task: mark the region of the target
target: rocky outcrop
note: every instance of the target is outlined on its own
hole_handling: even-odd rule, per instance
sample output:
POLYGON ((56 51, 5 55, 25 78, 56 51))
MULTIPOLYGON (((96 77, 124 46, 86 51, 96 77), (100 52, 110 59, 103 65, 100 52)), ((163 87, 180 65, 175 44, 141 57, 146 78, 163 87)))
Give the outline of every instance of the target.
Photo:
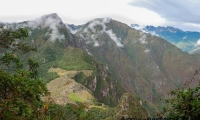
POLYGON ((124 93, 121 99, 120 100, 118 107, 116 109, 116 115, 114 116, 115 120, 116 118, 117 120, 122 118, 126 119, 130 118, 128 119, 132 118, 131 119, 135 118, 137 119, 142 118, 146 119, 148 116, 148 114, 141 104, 138 99, 135 98, 137 97, 133 97, 135 96, 129 93, 124 93))
MULTIPOLYGON (((96 70, 95 71, 93 75, 93 76, 86 77, 81 83, 82 84, 86 87, 92 91, 95 97, 100 102, 110 106, 117 106, 118 102, 122 95, 125 91, 121 85, 114 79, 103 64, 96 64, 95 67, 96 70)), ((77 78, 76 81, 79 81, 77 78)))

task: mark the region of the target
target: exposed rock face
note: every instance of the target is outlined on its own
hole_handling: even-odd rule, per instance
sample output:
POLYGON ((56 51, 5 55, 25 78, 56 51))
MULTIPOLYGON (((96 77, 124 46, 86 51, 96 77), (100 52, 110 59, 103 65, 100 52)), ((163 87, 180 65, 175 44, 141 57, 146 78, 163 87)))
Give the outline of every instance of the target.
POLYGON ((114 117, 115 118, 118 120, 122 118, 123 116, 126 119, 131 118, 135 118, 139 119, 140 118, 145 118, 145 120, 148 116, 148 115, 145 109, 143 108, 138 99, 135 98, 132 94, 128 93, 124 93, 121 99, 120 100, 119 104, 116 110, 117 113, 116 114, 114 117))
MULTIPOLYGON (((94 92, 96 90, 97 80, 95 75, 95 79, 94 77, 93 82, 89 85, 89 89, 94 92)), ((85 84, 86 86, 87 84, 87 80, 85 84)))
POLYGON ((107 105, 113 106, 117 106, 118 102, 125 90, 123 88, 111 75, 103 64, 97 64, 96 66, 96 70, 97 70, 95 75, 87 78, 82 82, 83 85, 89 89, 94 93, 95 98, 97 98, 99 102, 105 103, 107 105))
MULTIPOLYGON (((103 63, 108 66, 109 71, 119 82, 119 83, 125 87, 127 91, 137 94, 141 99, 143 101, 147 101, 151 107, 147 112, 158 111, 158 106, 162 106, 162 102, 158 101, 164 96, 166 97, 170 90, 180 87, 187 81, 191 79, 195 70, 199 69, 200 63, 200 56, 196 54, 192 55, 188 53, 182 51, 178 48, 167 41, 159 37, 133 29, 126 25, 117 21, 110 19, 96 19, 82 26, 82 29, 74 35, 82 37, 85 47, 93 56, 95 60, 103 63)), ((198 80, 199 76, 196 77, 198 78, 191 83, 191 88, 198 84, 198 80)), ((106 87, 110 89, 101 89, 100 91, 106 95, 107 91, 111 91, 111 87, 106 87)), ((111 81, 108 85, 111 86, 111 81)), ((99 82, 97 78, 97 84, 99 82)), ((102 71, 102 76, 104 73, 102 71)))

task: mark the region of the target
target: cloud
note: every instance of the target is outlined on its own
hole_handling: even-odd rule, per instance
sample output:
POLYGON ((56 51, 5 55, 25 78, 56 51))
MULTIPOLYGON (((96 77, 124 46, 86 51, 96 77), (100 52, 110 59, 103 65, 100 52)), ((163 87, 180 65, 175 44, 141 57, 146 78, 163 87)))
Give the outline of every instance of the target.
POLYGON ((84 29, 84 32, 87 32, 89 28, 90 29, 91 29, 94 34, 91 35, 91 37, 94 41, 94 46, 99 46, 99 44, 96 40, 96 39, 98 35, 98 34, 102 34, 104 32, 115 42, 118 47, 122 47, 125 46, 121 43, 121 39, 119 37, 118 39, 115 33, 112 33, 114 32, 110 29, 111 30, 106 30, 106 26, 105 24, 110 22, 111 19, 109 18, 104 18, 102 19, 96 19, 90 22, 89 23, 88 27, 84 29), (96 32, 95 26, 98 26, 96 25, 100 25, 102 26, 102 30, 100 32, 96 32))
POLYGON ((200 41, 199 39, 199 44, 198 42, 186 41, 181 41, 177 43, 172 43, 175 45, 179 48, 183 50, 184 51, 189 51, 198 45, 195 45, 198 43, 199 45, 200 41))
POLYGON ((147 53, 150 52, 150 51, 151 50, 147 49, 143 52, 147 53))
POLYGON ((59 2, 55 0, 48 0, 48 6, 46 1, 42 0, 38 0, 32 1, 27 2, 27 0, 19 0, 15 1, 11 0, 2 0, 1 2, 2 6, 0 8, 0 21, 7 22, 17 22, 27 20, 31 20, 36 18, 42 15, 52 13, 56 13, 63 19, 64 23, 77 24, 83 24, 96 18, 109 17, 125 23, 128 25, 135 23, 143 25, 152 25, 157 26, 168 25, 177 27, 185 30, 200 31, 200 27, 196 25, 200 22, 199 12, 200 8, 200 0, 81 0, 59 0, 59 2), (187 25, 184 23, 193 23, 194 25, 187 25), (9 5, 9 8, 13 9, 7 9, 7 5, 9 5), (174 23, 168 23, 172 21, 174 23))
POLYGON ((150 34, 154 36, 160 36, 154 31, 149 31, 150 34))
POLYGON ((182 38, 183 40, 187 39, 187 36, 185 36, 182 38))
POLYGON ((195 47, 200 45, 200 38, 195 45, 195 47))
POLYGON ((65 24, 68 30, 73 34, 74 34, 80 31, 81 29, 80 28, 78 29, 73 30, 69 25, 70 24, 65 24))
MULTIPOLYGON (((145 25, 131 24, 130 26, 135 29, 138 30, 139 30, 145 33, 149 33, 154 36, 159 36, 158 33, 157 35, 155 31, 149 31, 147 30, 145 25)), ((143 33, 140 33, 141 36, 143 33)))
POLYGON ((193 23, 200 24, 200 12, 197 11, 200 11, 200 1, 196 0, 150 0, 135 0, 131 3, 130 3, 131 5, 139 7, 143 7, 147 9, 155 12, 161 15, 161 16, 169 21, 183 22, 186 23, 193 23))
POLYGON ((99 42, 98 41, 94 41, 94 46, 97 47, 99 46, 99 42))
POLYGON ((146 38, 146 35, 143 35, 139 40, 141 44, 147 44, 148 42, 146 40, 147 36, 146 38))
POLYGON ((105 31, 109 36, 116 44, 118 47, 123 47, 125 46, 121 43, 121 39, 119 38, 117 38, 116 34, 114 34, 112 30, 109 30, 105 31))
MULTIPOLYGON (((30 21, 23 22, 17 23, 12 23, 8 25, 5 25, 4 28, 10 28, 15 29, 21 27, 28 27, 32 29, 43 28, 41 29, 45 28, 49 28, 51 31, 52 32, 48 32, 44 35, 46 36, 50 35, 51 39, 50 39, 53 43, 56 39, 60 40, 65 39, 65 36, 59 32, 58 28, 62 26, 62 24, 63 24, 61 19, 57 16, 58 15, 54 13, 52 14, 45 15, 34 20, 30 21)), ((31 31, 30 32, 31 34, 31 31)))
POLYGON ((46 15, 39 18, 33 21, 28 21, 27 26, 28 27, 30 27, 34 29, 39 28, 48 28, 48 27, 52 30, 50 34, 51 38, 51 42, 52 40, 53 42, 57 39, 60 40, 65 39, 65 36, 64 35, 59 33, 58 28, 59 27, 61 27, 62 21, 57 15, 58 14, 48 14, 50 15, 46 15))
POLYGON ((89 55, 93 56, 91 52, 90 53, 88 49, 86 49, 86 51, 89 55))

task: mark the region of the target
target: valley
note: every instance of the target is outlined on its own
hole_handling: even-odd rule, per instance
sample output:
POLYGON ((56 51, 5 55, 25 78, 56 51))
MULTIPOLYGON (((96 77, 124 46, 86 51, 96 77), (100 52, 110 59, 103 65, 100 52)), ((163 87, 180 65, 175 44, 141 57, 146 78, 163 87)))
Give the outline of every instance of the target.
MULTIPOLYGON (((141 117, 155 117, 162 111, 165 106, 165 99, 169 98, 171 90, 183 87, 183 85, 193 77, 194 72, 200 68, 200 54, 192 54, 183 51, 196 51, 190 53, 196 53, 199 49, 190 46, 186 48, 183 46, 177 47, 181 41, 176 42, 176 44, 169 40, 168 41, 160 37, 161 34, 157 35, 151 34, 143 29, 141 30, 132 28, 139 27, 135 25, 131 27, 125 24, 110 18, 101 18, 95 19, 85 24, 79 25, 77 26, 64 23, 56 13, 45 15, 32 21, 26 21, 3 26, 6 28, 16 29, 18 27, 27 27, 30 31, 30 35, 26 38, 28 45, 37 48, 37 52, 32 52, 25 57, 22 58, 30 57, 39 62, 39 76, 47 86, 50 93, 50 99, 57 104, 63 106, 70 103, 77 105, 80 103, 86 105, 87 110, 97 110, 97 114, 100 110, 106 120, 121 119, 124 115, 126 118, 141 117)), ((192 82, 187 86, 192 88, 197 87, 199 83, 199 75, 197 75, 192 82)), ((192 44, 193 46, 197 42, 195 38, 192 44)), ((48 98, 43 98, 44 101, 48 98)))

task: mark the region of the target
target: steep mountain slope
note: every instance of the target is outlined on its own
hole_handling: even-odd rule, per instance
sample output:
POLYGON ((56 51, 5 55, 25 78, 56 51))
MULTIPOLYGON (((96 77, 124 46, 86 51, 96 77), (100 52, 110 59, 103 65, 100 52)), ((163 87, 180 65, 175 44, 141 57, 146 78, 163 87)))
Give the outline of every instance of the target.
POLYGON ((183 31, 177 28, 171 27, 169 26, 165 27, 157 26, 159 27, 149 26, 141 26, 137 24, 131 24, 131 27, 134 29, 143 31, 149 33, 153 35, 159 36, 165 39, 176 46, 184 51, 187 51, 191 53, 194 53, 199 45, 198 41, 200 40, 200 34, 199 32, 183 31))
POLYGON ((58 16, 55 13, 53 14, 46 15, 32 21, 28 21, 6 25, 3 27, 14 29, 18 27, 28 27, 30 30, 30 36, 26 39, 29 45, 37 48, 37 52, 30 53, 28 56, 32 57, 32 58, 40 63, 40 77, 45 79, 46 83, 60 76, 56 72, 50 73, 48 72, 50 68, 59 68, 68 71, 75 70, 77 75, 81 74, 81 71, 88 70, 92 71, 92 75, 91 73, 90 76, 84 75, 80 78, 76 76, 76 81, 81 83, 87 87, 91 91, 95 98, 97 98, 98 102, 101 102, 107 105, 114 106, 118 105, 119 100, 125 91, 123 87, 117 82, 107 70, 105 66, 99 63, 95 62, 92 56, 88 55, 86 51, 84 51, 84 47, 80 38, 75 36, 69 32, 66 26, 58 16))
MULTIPOLYGON (((44 78, 46 82, 53 80, 61 80, 56 72, 51 73, 47 72, 52 68, 56 68, 66 70, 67 72, 72 71, 78 72, 69 79, 74 79, 73 83, 80 83, 92 92, 94 96, 98 101, 110 106, 118 106, 117 110, 121 118, 120 113, 130 114, 123 107, 119 107, 118 104, 121 100, 123 106, 123 101, 130 101, 134 107, 135 104, 140 112, 140 106, 138 103, 142 104, 152 115, 154 111, 160 111, 163 105, 162 101, 160 101, 160 98, 167 97, 168 92, 172 89, 180 87, 188 80, 190 80, 195 70, 200 68, 200 57, 196 54, 191 55, 182 51, 162 38, 136 30, 134 30, 125 24, 108 18, 100 19, 96 19, 78 27, 71 25, 66 26, 56 14, 50 14, 37 19, 33 21, 27 21, 4 26, 7 27, 14 28, 19 26, 24 27, 28 27, 30 30, 30 37, 27 39, 28 43, 38 49, 37 53, 28 54, 40 63, 40 77, 44 78), (86 70, 93 71, 88 77, 83 71, 86 70), (68 29, 71 27, 75 27, 71 30, 78 30, 72 34, 68 29), (120 98, 126 90, 132 94, 125 94, 125 97, 120 98), (133 98, 136 102, 129 100, 133 98)), ((198 80, 194 80, 190 85, 190 88, 198 84, 198 80)))
MULTIPOLYGON (((81 30, 74 35, 80 36, 84 42, 85 48, 89 54, 90 54, 94 57, 96 61, 99 61, 105 64, 111 73, 129 92, 137 94, 141 99, 142 102, 148 101, 148 104, 143 104, 148 110, 149 112, 153 111, 157 111, 161 110, 162 102, 158 100, 160 100, 160 96, 166 96, 169 91, 177 87, 181 87, 186 81, 191 79, 194 71, 199 68, 200 62, 200 57, 197 55, 191 55, 187 53, 183 52, 178 48, 161 38, 136 30, 131 29, 130 27, 124 24, 114 20, 107 18, 102 19, 96 19, 82 26, 81 30)), ((198 81, 195 81, 190 85, 194 85, 198 83, 198 81)))

